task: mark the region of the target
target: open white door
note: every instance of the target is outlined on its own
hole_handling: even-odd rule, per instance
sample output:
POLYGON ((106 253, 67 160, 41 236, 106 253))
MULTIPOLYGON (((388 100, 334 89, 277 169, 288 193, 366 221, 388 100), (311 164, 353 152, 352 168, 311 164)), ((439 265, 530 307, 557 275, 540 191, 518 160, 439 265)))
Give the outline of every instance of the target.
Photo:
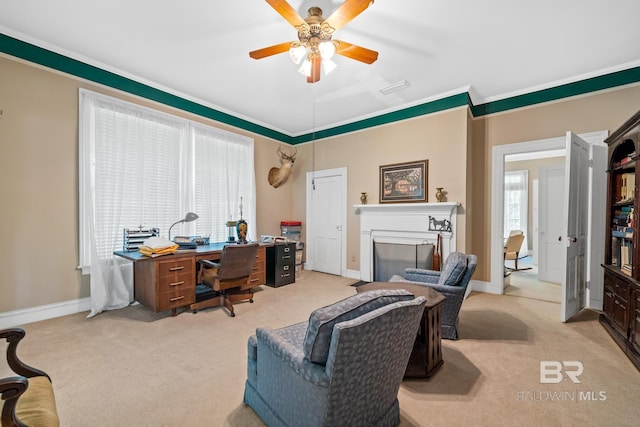
POLYGON ((344 235, 343 225, 346 221, 345 217, 346 171, 345 167, 331 170, 307 172, 307 268, 316 271, 337 275, 341 275, 344 250, 343 246, 344 240, 344 235))
POLYGON ((566 276, 564 259, 566 250, 565 249, 564 238, 560 237, 566 232, 564 221, 559 220, 558 213, 562 211, 566 202, 565 191, 565 165, 558 166, 545 166, 539 168, 539 189, 540 193, 539 204, 539 234, 538 279, 547 282, 561 284, 566 276))
POLYGON ((566 225, 564 234, 558 237, 566 244, 566 274, 563 286, 561 305, 561 320, 565 322, 575 315, 586 306, 586 281, 587 275, 585 258, 587 243, 588 220, 589 156, 589 144, 579 137, 571 132, 567 132, 566 139, 566 159, 565 202, 563 219, 566 225))

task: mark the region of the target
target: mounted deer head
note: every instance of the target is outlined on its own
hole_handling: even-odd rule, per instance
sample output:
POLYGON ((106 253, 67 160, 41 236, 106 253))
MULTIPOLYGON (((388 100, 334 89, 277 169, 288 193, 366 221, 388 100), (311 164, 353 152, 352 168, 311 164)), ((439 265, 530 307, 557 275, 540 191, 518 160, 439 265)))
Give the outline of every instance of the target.
POLYGON ((282 151, 282 147, 279 147, 277 151, 278 155, 280 159, 281 166, 278 168, 274 167, 270 169, 268 176, 268 180, 269 184, 276 188, 277 188, 286 181, 290 174, 295 161, 297 151, 294 147, 290 153, 286 153, 282 151))

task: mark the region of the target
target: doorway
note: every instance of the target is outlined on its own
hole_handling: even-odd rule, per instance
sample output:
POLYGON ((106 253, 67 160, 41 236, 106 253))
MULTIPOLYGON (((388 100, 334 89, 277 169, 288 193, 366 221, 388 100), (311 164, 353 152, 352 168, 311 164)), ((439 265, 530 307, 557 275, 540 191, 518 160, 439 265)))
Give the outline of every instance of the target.
MULTIPOLYGON (((491 273, 491 282, 486 291, 498 294, 504 294, 503 234, 504 226, 504 186, 505 158, 509 155, 528 153, 535 153, 566 149, 566 137, 559 137, 541 140, 502 145, 493 147, 492 162, 492 194, 491 273)), ((600 218, 603 214, 599 206, 605 202, 596 199, 602 196, 600 190, 591 193, 592 198, 591 205, 595 207, 593 214, 595 216, 589 218, 589 227, 593 232, 591 236, 597 244, 589 245, 590 257, 595 262, 590 262, 587 271, 587 280, 592 289, 589 294, 590 307, 598 309, 598 298, 601 299, 602 287, 602 280, 597 260, 603 257, 603 249, 597 245, 598 235, 604 228, 604 217, 600 218)), ((580 135, 591 144, 604 148, 603 142, 607 135, 607 130, 580 135)), ((594 188, 604 188, 605 176, 605 168, 601 165, 593 166, 597 173, 592 175, 594 188)))
POLYGON ((557 239, 563 222, 559 220, 559 212, 563 211, 564 186, 565 150, 550 151, 518 154, 505 156, 505 175, 509 174, 512 181, 508 187, 505 183, 505 198, 508 202, 505 208, 505 216, 518 214, 515 223, 513 218, 505 217, 505 237, 514 229, 523 231, 525 238, 520 249, 517 266, 515 260, 505 260, 505 279, 504 294, 511 296, 525 297, 561 304, 561 285, 564 267, 561 261, 563 246, 557 239), (519 175, 526 179, 525 183, 514 182, 513 175, 519 175), (525 194, 514 200, 513 193, 518 189, 525 194), (517 202, 523 206, 512 206, 517 202))
POLYGON ((337 275, 342 275, 346 270, 346 214, 347 174, 347 168, 337 168, 335 169, 307 172, 306 193, 306 206, 307 210, 306 221, 307 225, 306 240, 306 269, 337 275))

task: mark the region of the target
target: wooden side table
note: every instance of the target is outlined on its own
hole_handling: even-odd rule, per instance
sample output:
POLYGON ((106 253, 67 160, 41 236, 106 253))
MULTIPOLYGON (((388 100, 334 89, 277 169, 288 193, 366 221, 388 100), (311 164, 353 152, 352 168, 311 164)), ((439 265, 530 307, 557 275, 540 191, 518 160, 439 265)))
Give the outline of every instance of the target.
POLYGON ((419 332, 415 342, 405 374, 403 378, 423 378, 431 376, 443 363, 441 341, 441 308, 446 298, 440 293, 429 287, 410 283, 396 282, 372 282, 356 287, 357 293, 380 289, 404 289, 412 293, 416 296, 422 296, 426 298, 426 302, 423 316, 421 320, 419 332))

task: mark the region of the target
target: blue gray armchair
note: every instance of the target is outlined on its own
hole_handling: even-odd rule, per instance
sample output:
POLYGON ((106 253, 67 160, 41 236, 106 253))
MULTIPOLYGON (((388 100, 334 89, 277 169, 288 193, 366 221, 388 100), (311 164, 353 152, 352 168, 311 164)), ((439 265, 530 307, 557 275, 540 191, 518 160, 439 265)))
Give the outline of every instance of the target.
POLYGON ((442 326, 442 338, 454 340, 458 338, 458 319, 460 310, 469 282, 477 264, 477 257, 473 255, 468 255, 458 252, 453 252, 446 259, 440 271, 410 268, 405 269, 404 276, 393 275, 388 281, 395 282, 408 282, 431 287, 446 297, 443 307, 441 322, 442 326))
POLYGON ((423 297, 414 298, 408 291, 400 289, 363 292, 331 305, 314 311, 308 321, 279 329, 258 328, 248 342, 248 377, 245 385, 244 402, 255 410, 268 426, 394 426, 400 422, 397 395, 416 337, 425 302, 423 297))

